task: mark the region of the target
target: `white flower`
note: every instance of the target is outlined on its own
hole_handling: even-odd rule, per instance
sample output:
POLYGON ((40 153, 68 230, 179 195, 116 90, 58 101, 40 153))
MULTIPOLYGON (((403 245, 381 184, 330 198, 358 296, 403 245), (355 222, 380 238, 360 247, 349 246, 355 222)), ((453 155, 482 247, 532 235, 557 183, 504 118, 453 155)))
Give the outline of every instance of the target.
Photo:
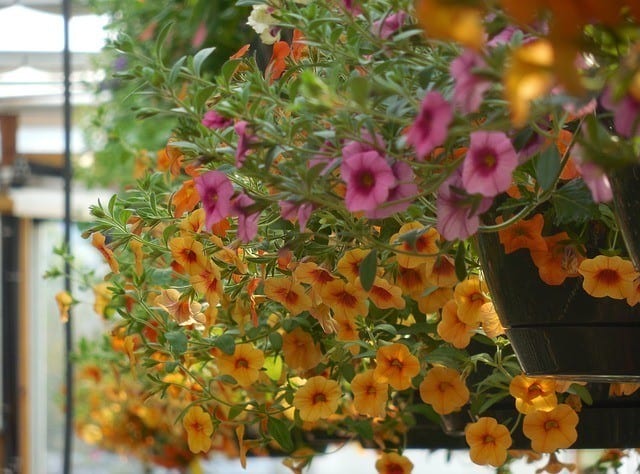
POLYGON ((280 28, 276 26, 277 20, 272 15, 274 10, 272 6, 261 4, 263 5, 255 5, 252 7, 252 11, 248 19, 247 24, 253 28, 256 33, 260 35, 261 41, 265 44, 272 44, 280 39, 280 28))

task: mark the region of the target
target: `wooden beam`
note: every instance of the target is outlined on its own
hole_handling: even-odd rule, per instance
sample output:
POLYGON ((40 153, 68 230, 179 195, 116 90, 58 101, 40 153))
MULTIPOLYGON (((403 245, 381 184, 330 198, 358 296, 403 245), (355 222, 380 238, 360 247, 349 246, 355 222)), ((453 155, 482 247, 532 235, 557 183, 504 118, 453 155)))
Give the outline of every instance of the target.
POLYGON ((16 156, 16 147, 17 125, 18 123, 16 115, 0 115, 0 136, 2 143, 2 166, 10 166, 14 163, 16 156))

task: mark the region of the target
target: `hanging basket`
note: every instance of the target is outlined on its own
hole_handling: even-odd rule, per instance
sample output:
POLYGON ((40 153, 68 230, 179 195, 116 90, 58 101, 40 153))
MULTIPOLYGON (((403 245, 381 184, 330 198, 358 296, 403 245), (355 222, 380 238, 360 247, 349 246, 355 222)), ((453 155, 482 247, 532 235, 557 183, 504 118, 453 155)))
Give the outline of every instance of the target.
POLYGON ((609 178, 613 193, 613 199, 618 223, 631 259, 636 269, 640 269, 640 165, 635 165, 622 168, 609 173, 609 178))
POLYGON ((486 281, 502 324, 507 330, 507 335, 525 373, 531 376, 549 376, 578 381, 640 382, 640 307, 631 307, 623 300, 590 297, 582 288, 582 278, 568 278, 561 286, 548 285, 542 281, 528 251, 523 249, 506 255, 496 233, 485 233, 478 236, 477 240, 479 256, 486 281))

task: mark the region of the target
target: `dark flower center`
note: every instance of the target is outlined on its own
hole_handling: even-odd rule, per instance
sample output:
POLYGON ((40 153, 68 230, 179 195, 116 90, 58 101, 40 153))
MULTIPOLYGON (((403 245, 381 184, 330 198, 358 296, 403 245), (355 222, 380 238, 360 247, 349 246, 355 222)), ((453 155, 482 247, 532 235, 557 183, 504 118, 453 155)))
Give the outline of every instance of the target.
POLYGON ((597 274, 597 278, 599 281, 608 285, 613 285, 617 284, 620 280, 620 276, 618 272, 614 270, 608 269, 602 269, 597 274))

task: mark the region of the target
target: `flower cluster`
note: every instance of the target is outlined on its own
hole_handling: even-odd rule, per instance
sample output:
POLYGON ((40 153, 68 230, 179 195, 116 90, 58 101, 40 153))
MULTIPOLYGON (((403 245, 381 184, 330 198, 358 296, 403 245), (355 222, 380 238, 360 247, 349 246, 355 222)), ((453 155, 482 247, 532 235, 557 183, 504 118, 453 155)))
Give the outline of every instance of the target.
POLYGON ((559 285, 569 278, 581 278, 589 295, 639 302, 638 277, 623 246, 611 205, 608 171, 634 163, 638 146, 640 50, 634 42, 640 14, 630 1, 579 12, 578 31, 563 7, 537 2, 419 0, 415 3, 280 1, 255 5, 248 22, 271 47, 271 59, 261 66, 245 45, 212 78, 201 71, 208 49, 170 68, 157 63, 158 78, 148 86, 172 102, 180 124, 137 185, 92 210, 95 220, 86 233, 109 262, 110 305, 121 316, 128 335, 140 335, 140 343, 130 351, 160 392, 189 391, 192 405, 182 419, 192 452, 208 451, 218 430, 235 430, 242 458, 248 446, 275 446, 293 456, 287 463, 298 468, 307 461, 317 433, 340 439, 358 438, 385 451, 376 465, 379 472, 411 472, 411 463, 401 455, 411 428, 420 424, 419 413, 433 422, 459 411, 470 417, 464 433, 474 462, 499 466, 506 462, 517 423, 535 451, 550 454, 576 442, 579 398, 589 399, 585 388, 523 377, 490 296, 472 237, 479 232, 497 232, 505 254, 526 250, 547 285, 559 285), (520 416, 497 419, 490 411, 510 395, 520 416))

